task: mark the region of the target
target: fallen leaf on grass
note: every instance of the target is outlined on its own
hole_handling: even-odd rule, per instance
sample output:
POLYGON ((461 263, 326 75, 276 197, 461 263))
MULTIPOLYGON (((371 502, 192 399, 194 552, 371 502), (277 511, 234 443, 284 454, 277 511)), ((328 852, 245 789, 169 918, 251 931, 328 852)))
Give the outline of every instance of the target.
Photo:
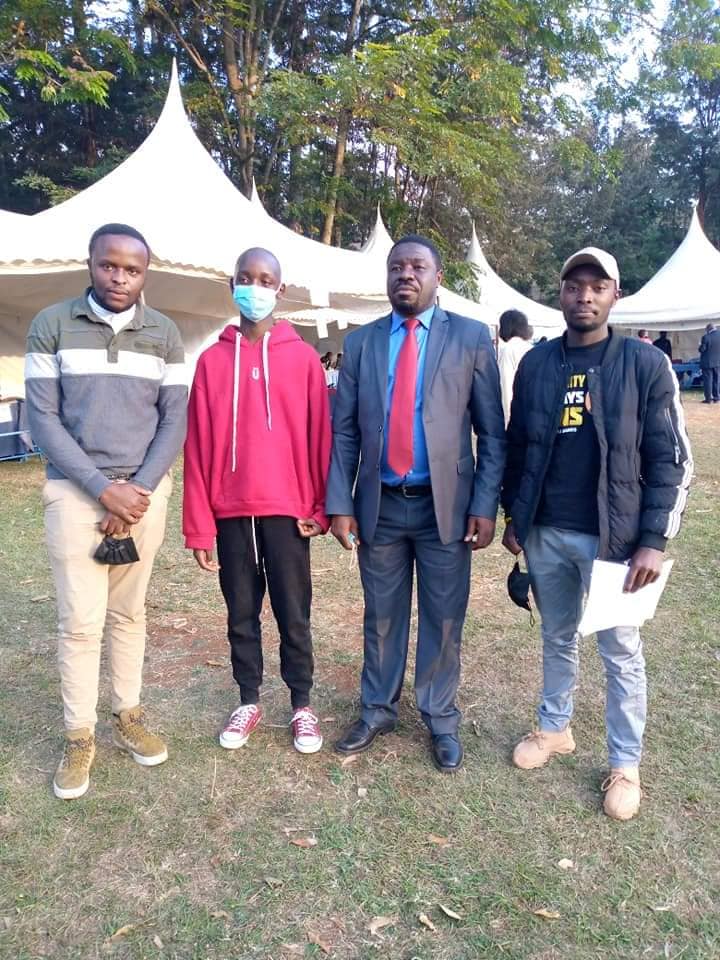
POLYGON ((26 585, 34 582, 34 578, 28 578, 18 581, 19 586, 20 585, 26 585))
POLYGON ((436 932, 437 928, 429 917, 426 914, 422 913, 418 915, 419 922, 432 932, 436 932))
POLYGON ((373 918, 368 925, 368 929, 373 936, 377 935, 380 930, 387 926, 394 925, 396 921, 395 918, 382 916, 378 916, 373 918))
POLYGON ((5 930, 11 929, 10 928, 12 924, 12 918, 6 916, 2 918, 2 925, 5 930))
POLYGON ((222 661, 214 659, 209 659, 205 661, 205 666, 216 667, 224 667, 225 663, 222 661))
POLYGON ((126 924, 117 929, 107 940, 107 942, 116 942, 127 936, 135 930, 138 924, 126 924))
POLYGON ((473 732, 478 737, 482 736, 482 731, 479 724, 477 720, 473 720, 472 724, 473 732))
POLYGON ((272 889, 276 889, 283 886, 284 881, 280 879, 269 876, 264 878, 265 884, 272 889))
POLYGON ((304 849, 315 847, 318 843, 317 839, 313 837, 306 837, 304 838, 295 838, 290 840, 291 844, 304 849))
POLYGON ((186 618, 179 618, 172 621, 172 626, 176 629, 186 626, 188 622, 186 618))
POLYGON ((153 942, 156 947, 160 950, 164 949, 164 945, 162 940, 157 934, 153 936, 153 942))
POLYGON ((661 905, 655 906, 651 905, 650 908, 653 912, 668 912, 673 909, 672 905, 661 905))
POLYGON ((210 917, 214 919, 231 919, 229 914, 225 910, 215 911, 210 913, 210 917))
POLYGON ((570 870, 574 868, 574 863, 571 859, 565 858, 561 858, 557 863, 558 868, 562 870, 570 870))
POLYGON ((364 798, 366 797, 368 792, 366 787, 359 787, 357 790, 357 794, 358 798, 364 798))
POLYGON ((333 722, 337 722, 337 718, 333 716, 322 717, 320 721, 325 722, 329 723, 333 722))
POLYGON ((462 916, 451 909, 447 907, 442 904, 438 904, 440 910, 447 916, 453 919, 457 920, 461 920, 462 916))
POLYGON ((450 841, 448 838, 432 834, 429 834, 427 838, 430 843, 436 845, 443 847, 449 845, 450 841))
POLYGON ((30 599, 30 602, 35 603, 43 602, 47 601, 51 599, 49 595, 38 595, 30 599))
POLYGON ((542 918, 546 920, 556 920, 562 918, 559 912, 551 910, 544 908, 540 908, 533 911, 533 914, 542 918))
POLYGON ((317 946, 327 955, 331 954, 332 946, 328 941, 322 939, 320 935, 312 932, 307 933, 308 942, 317 946))
POLYGON ((343 759, 341 763, 341 767, 346 767, 353 763, 357 761, 358 757, 356 753, 343 759))

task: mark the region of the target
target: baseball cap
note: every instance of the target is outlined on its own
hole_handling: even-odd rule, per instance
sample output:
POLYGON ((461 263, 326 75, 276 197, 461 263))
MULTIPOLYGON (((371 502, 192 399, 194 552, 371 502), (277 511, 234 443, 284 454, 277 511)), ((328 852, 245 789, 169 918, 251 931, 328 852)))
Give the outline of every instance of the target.
POLYGON ((596 247, 588 246, 576 252, 567 259, 561 269, 560 278, 562 282, 570 271, 579 266, 589 264, 599 267, 609 278, 614 280, 619 289, 620 283, 619 269, 616 259, 608 252, 596 247))

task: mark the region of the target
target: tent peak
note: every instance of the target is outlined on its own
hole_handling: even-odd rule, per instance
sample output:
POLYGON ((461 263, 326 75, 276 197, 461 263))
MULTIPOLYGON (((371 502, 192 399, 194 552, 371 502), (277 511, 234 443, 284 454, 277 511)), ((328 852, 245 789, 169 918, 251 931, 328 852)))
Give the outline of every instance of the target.
POLYGON ((176 124, 180 121, 187 123, 189 122, 183 102, 176 59, 173 58, 172 63, 170 79, 166 97, 157 125, 164 123, 176 124))

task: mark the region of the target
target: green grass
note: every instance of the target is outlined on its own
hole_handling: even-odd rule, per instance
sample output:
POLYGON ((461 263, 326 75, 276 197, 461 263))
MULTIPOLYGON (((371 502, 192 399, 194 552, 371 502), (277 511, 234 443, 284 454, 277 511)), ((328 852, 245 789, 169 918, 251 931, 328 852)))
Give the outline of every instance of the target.
POLYGON ((625 825, 602 816, 599 786, 605 772, 602 669, 593 643, 585 641, 574 728, 579 750, 545 769, 523 775, 508 763, 512 745, 533 721, 540 660, 538 629, 507 599, 503 585, 510 563, 497 544, 476 558, 464 647, 462 697, 466 767, 456 778, 441 777, 429 763, 426 735, 406 690, 398 731, 345 767, 329 746, 337 732, 356 715, 362 644, 362 605, 357 573, 333 541, 314 544, 316 683, 314 698, 329 745, 318 755, 303 758, 293 752, 288 732, 289 702, 279 675, 276 630, 266 609, 266 721, 243 750, 231 754, 217 747, 216 734, 236 696, 229 670, 206 662, 227 659, 222 602, 214 578, 202 575, 181 545, 176 489, 169 529, 149 593, 149 637, 144 698, 153 719, 170 743, 171 761, 157 769, 142 769, 112 748, 109 737, 107 678, 102 668, 98 754, 88 795, 68 804, 53 798, 50 786, 61 743, 61 709, 55 657, 53 588, 44 551, 39 493, 43 477, 38 463, 1 465, 3 519, 0 558, 0 958, 233 960, 334 957, 343 960, 409 960, 677 958, 703 960, 720 957, 719 733, 720 729, 719 544, 720 456, 718 410, 686 400, 697 474, 683 532, 670 551, 677 560, 661 610, 644 632, 650 691, 641 816, 625 825), (368 925, 378 916, 393 920, 374 935, 368 925), (304 850, 289 841, 308 836, 318 843, 304 850), (532 912, 541 908, 561 914, 547 921, 532 912), (108 939, 123 925, 131 928, 115 942, 108 939), (569 871, 556 866, 563 857, 574 861, 569 871), (434 923, 434 933, 419 921, 422 913, 434 923), (440 904, 462 916, 458 921, 443 913, 440 904))

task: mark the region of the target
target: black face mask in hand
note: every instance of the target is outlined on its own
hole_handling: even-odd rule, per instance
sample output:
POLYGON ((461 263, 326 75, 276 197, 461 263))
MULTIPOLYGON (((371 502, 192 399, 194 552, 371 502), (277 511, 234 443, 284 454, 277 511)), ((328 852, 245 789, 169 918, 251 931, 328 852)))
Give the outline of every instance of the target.
POLYGON ((507 589, 511 600, 520 607, 529 611, 532 619, 532 609, 530 605, 529 595, 530 591, 530 580, 529 573, 521 570, 518 562, 516 561, 507 579, 507 589))
POLYGON ((94 558, 101 563, 111 565, 121 565, 136 562, 140 559, 132 536, 118 537, 106 535, 94 553, 94 558))

